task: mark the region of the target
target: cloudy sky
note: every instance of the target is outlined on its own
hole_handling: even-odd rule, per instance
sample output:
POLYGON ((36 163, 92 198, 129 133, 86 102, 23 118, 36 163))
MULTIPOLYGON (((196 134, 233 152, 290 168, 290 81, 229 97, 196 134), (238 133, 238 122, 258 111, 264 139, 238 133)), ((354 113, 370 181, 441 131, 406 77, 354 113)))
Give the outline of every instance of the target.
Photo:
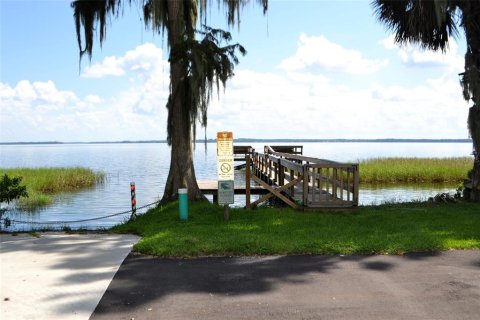
MULTIPOLYGON (((212 100, 208 114, 207 138, 214 138, 217 131, 232 130, 237 138, 469 138, 466 123, 468 105, 462 98, 458 75, 462 70, 465 46, 462 32, 452 43, 445 54, 425 51, 413 46, 399 47, 393 41, 392 34, 376 21, 369 1, 281 1, 270 0, 268 13, 264 16, 260 7, 253 4, 243 8, 241 26, 232 30, 234 41, 243 44, 249 53, 240 62, 225 91, 212 100)), ((145 29, 138 6, 126 7, 123 16, 111 21, 103 48, 96 42, 91 62, 86 58, 80 64, 70 1, 54 0, 46 1, 0 0, 0 142, 35 141, 89 141, 160 140, 166 137, 166 104, 169 88, 168 48, 163 37, 145 29)), ((225 28, 225 14, 214 5, 208 13, 207 23, 213 27, 225 28)))

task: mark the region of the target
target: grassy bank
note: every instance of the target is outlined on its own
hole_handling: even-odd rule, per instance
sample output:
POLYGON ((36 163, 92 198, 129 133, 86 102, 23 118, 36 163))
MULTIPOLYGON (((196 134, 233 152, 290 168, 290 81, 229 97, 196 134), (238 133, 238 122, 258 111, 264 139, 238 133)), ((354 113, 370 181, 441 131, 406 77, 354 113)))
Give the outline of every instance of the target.
POLYGON ((382 184, 395 183, 459 183, 466 179, 468 171, 472 169, 474 160, 470 157, 459 157, 457 158, 385 158, 371 159, 360 162, 360 179, 362 183, 374 184, 378 183, 382 184))
POLYGON ((0 175, 8 174, 11 177, 19 176, 24 177, 21 184, 27 186, 28 198, 23 198, 19 201, 19 205, 26 209, 32 209, 49 204, 53 201, 52 195, 64 192, 71 192, 86 188, 91 187, 98 183, 102 183, 105 179, 105 175, 100 172, 95 172, 89 169, 80 167, 74 167, 72 168, 24 168, 0 169, 0 175))
POLYGON ((195 203, 190 205, 190 216, 188 222, 180 222, 178 218, 178 205, 174 204, 151 211, 134 222, 115 227, 114 232, 136 233, 143 237, 141 241, 135 245, 134 250, 146 254, 170 257, 191 257, 209 255, 329 254, 382 253, 401 253, 415 251, 480 248, 480 204, 472 204, 462 203, 449 205, 419 204, 406 204, 372 207, 359 207, 357 211, 340 213, 318 212, 305 213, 287 209, 262 208, 252 211, 232 208, 229 222, 223 221, 223 208, 209 203, 195 203))

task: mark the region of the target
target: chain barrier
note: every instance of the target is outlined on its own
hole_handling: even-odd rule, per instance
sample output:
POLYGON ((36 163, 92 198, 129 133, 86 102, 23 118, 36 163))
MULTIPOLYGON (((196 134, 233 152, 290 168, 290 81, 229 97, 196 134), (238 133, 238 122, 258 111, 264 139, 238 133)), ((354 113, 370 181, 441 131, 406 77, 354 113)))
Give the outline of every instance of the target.
MULTIPOLYGON (((25 224, 36 225, 54 225, 56 224, 61 225, 77 223, 86 222, 105 219, 108 218, 122 215, 132 213, 131 209, 121 212, 112 214, 100 217, 91 218, 87 219, 76 220, 66 221, 47 221, 43 222, 37 221, 27 221, 17 220, 6 218, 1 218, 0 223, 4 225, 6 229, 13 223, 25 224)), ((135 209, 140 210, 154 205, 160 203, 160 200, 143 206, 135 209)))

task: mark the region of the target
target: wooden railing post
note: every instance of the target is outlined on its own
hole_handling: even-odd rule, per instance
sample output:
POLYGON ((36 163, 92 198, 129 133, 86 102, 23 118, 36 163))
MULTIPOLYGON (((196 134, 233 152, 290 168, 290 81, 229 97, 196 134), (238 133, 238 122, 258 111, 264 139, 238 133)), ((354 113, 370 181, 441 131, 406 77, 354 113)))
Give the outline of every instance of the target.
POLYGON ((357 164, 353 166, 354 170, 354 189, 353 200, 355 205, 358 205, 359 199, 359 165, 357 164))
MULTIPOLYGON (((294 180, 295 179, 295 175, 294 175, 295 173, 293 169, 290 169, 290 176, 291 180, 294 180)), ((292 186, 290 189, 290 193, 291 197, 294 197, 295 193, 294 188, 295 190, 295 186, 292 186)), ((300 174, 299 172, 298 174, 300 174)))
POLYGON ((338 183, 337 174, 337 168, 334 168, 333 171, 333 182, 334 182, 332 187, 332 191, 333 199, 336 200, 337 198, 337 181, 338 183))
POLYGON ((303 167, 303 193, 302 197, 303 201, 303 206, 306 207, 308 206, 308 190, 309 176, 308 167, 309 166, 305 165, 303 167))
POLYGON ((246 198, 246 208, 250 210, 251 200, 250 194, 251 176, 250 157, 247 153, 246 158, 246 174, 245 178, 246 198))
POLYGON ((272 169, 273 165, 272 161, 270 157, 268 157, 268 166, 267 175, 268 175, 267 179, 270 184, 272 183, 270 183, 272 180, 272 169))
POLYGON ((351 191, 354 191, 353 186, 351 186, 351 182, 350 178, 351 168, 348 168, 347 173, 347 201, 351 201, 349 200, 353 197, 351 197, 351 191))
POLYGON ((272 161, 273 171, 273 182, 274 184, 278 184, 278 166, 276 161, 274 161, 273 163, 272 161))
MULTIPOLYGON (((285 173, 284 168, 281 163, 281 159, 278 159, 278 165, 279 181, 279 186, 283 186, 285 183, 285 173)), ((291 178, 290 178, 290 179, 294 180, 291 178)))

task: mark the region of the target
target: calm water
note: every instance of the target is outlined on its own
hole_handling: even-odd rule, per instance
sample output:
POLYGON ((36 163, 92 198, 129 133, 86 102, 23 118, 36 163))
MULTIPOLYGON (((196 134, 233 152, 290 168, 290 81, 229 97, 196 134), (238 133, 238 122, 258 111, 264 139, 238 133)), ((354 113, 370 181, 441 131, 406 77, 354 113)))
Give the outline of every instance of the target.
MULTIPOLYGON (((136 182, 137 207, 153 202, 161 198, 169 167, 170 149, 166 144, 85 144, 0 146, 0 168, 19 167, 65 167, 82 166, 107 173, 107 184, 72 194, 62 194, 54 204, 43 209, 32 213, 9 210, 4 216, 17 220, 42 222, 47 221, 67 221, 99 217, 128 210, 130 206, 130 181, 136 182)), ((448 157, 471 156, 471 143, 297 143, 304 146, 304 155, 340 161, 355 161, 377 157, 448 157)), ((454 187, 448 186, 420 187, 411 186, 390 188, 363 188, 360 192, 360 204, 377 204, 387 201, 404 201, 425 199, 440 192, 454 192, 454 187)), ((216 145, 212 143, 205 148, 203 144, 198 144, 195 154, 195 169, 198 180, 216 180, 216 145)), ((86 223, 72 224, 72 228, 84 227, 91 228, 109 227, 128 218, 129 214, 86 223)), ((15 224, 7 230, 30 229, 30 226, 15 224)), ((259 150, 263 150, 264 143, 248 144, 259 150)), ((236 205, 244 205, 244 197, 236 197, 236 205)), ((236 172, 236 179, 242 179, 242 172, 236 172)), ((282 143, 288 145, 293 143, 282 143)))

